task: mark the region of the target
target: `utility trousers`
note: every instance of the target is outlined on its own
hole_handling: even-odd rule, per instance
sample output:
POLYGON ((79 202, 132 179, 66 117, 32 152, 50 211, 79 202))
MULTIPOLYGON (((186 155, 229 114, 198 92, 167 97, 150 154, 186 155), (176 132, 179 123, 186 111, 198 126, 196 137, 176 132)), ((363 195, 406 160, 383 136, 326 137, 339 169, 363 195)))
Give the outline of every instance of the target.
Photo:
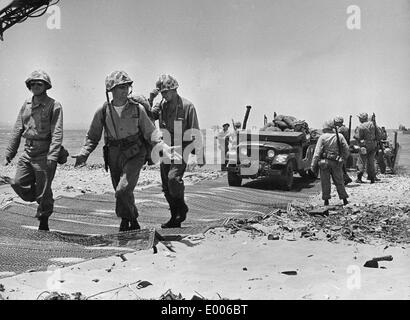
POLYGON ((325 164, 322 164, 322 160, 319 165, 320 171, 320 176, 322 192, 322 200, 329 200, 331 197, 331 177, 335 185, 340 199, 345 199, 349 197, 345 189, 344 183, 343 172, 343 168, 342 170, 343 163, 339 162, 335 160, 325 159, 325 164))
POLYGON ((53 212, 54 203, 53 194, 51 187, 55 174, 57 164, 54 162, 55 165, 51 168, 47 167, 47 157, 46 155, 35 157, 29 157, 25 151, 17 162, 17 168, 14 180, 11 185, 14 190, 21 199, 28 202, 32 202, 36 201, 38 204, 37 212, 35 217, 38 218, 49 217, 53 212))
POLYGON ((115 191, 116 203, 115 211, 117 216, 129 220, 135 220, 138 216, 138 210, 135 204, 134 190, 138 181, 141 169, 145 163, 146 153, 145 148, 135 156, 131 158, 127 158, 123 152, 119 149, 121 148, 109 146, 109 166, 112 183, 115 191))
POLYGON ((358 158, 357 161, 357 170, 358 174, 362 174, 363 175, 367 170, 367 177, 370 181, 376 177, 375 166, 375 160, 376 150, 374 149, 368 149, 366 154, 364 154, 364 155, 360 153, 358 158))
POLYGON ((183 176, 187 166, 185 162, 181 164, 169 164, 161 163, 160 167, 162 184, 162 189, 165 197, 171 206, 175 200, 184 200, 184 191, 185 189, 183 180, 183 176))

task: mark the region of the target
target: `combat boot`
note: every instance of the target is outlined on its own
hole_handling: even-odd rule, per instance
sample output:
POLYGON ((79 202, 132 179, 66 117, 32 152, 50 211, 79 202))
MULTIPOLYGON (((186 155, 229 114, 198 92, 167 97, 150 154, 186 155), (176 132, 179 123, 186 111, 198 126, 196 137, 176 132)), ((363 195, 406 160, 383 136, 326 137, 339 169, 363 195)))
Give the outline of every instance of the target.
POLYGON ((119 232, 121 232, 128 231, 130 228, 130 221, 128 219, 122 218, 119 228, 119 232))
POLYGON ((352 182, 352 179, 347 175, 344 180, 344 185, 347 185, 352 182))
POLYGON ((49 231, 48 218, 49 217, 39 217, 39 221, 40 221, 38 230, 45 231, 49 231))
POLYGON ((324 205, 327 206, 329 205, 329 200, 324 200, 324 205))
POLYGON ((189 209, 184 200, 185 199, 180 199, 175 203, 177 203, 176 208, 176 221, 180 222, 181 223, 186 220, 187 213, 189 209))
POLYGON ((162 224, 161 223, 161 228, 179 228, 181 227, 181 223, 176 220, 175 216, 171 216, 171 218, 166 223, 162 224))
POLYGON ((138 219, 134 219, 130 221, 130 225, 129 230, 140 230, 141 228, 137 220, 138 219))
POLYGON ((364 183, 362 180, 363 173, 359 173, 357 176, 357 180, 356 178, 355 183, 364 183))
POLYGON ((347 205, 348 203, 347 198, 342 199, 343 201, 343 205, 347 205))

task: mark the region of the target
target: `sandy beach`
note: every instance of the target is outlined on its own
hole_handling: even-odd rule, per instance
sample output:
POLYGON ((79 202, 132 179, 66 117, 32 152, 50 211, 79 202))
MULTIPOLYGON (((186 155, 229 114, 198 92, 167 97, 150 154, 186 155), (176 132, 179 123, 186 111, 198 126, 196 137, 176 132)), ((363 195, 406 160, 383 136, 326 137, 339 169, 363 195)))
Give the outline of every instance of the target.
MULTIPOLYGON (((380 175, 381 181, 375 184, 349 184, 350 204, 346 207, 336 206, 339 202, 333 188, 329 217, 302 218, 300 211, 309 208, 321 208, 320 194, 310 198, 307 203, 295 203, 286 210, 260 221, 245 221, 242 228, 237 224, 210 230, 205 233, 187 237, 180 241, 158 244, 156 254, 151 250, 131 252, 125 255, 126 261, 117 256, 87 261, 65 268, 40 272, 26 273, 0 279, 3 290, 0 294, 3 299, 44 299, 53 291, 74 299, 74 294, 80 292, 82 298, 99 299, 158 299, 168 290, 189 300, 195 295, 208 299, 254 299, 258 300, 285 299, 410 299, 410 277, 407 269, 410 262, 408 233, 410 228, 408 215, 410 211, 410 198, 407 193, 410 188, 410 177, 400 174, 395 176, 389 175, 380 175), (324 227, 331 217, 337 217, 346 225, 353 225, 370 206, 374 212, 376 228, 384 222, 378 221, 376 215, 388 208, 396 208, 391 218, 400 220, 401 233, 406 232, 407 237, 396 238, 396 243, 382 233, 376 238, 374 230, 352 240, 335 225, 324 227), (389 255, 393 257, 393 261, 381 261, 378 268, 368 268, 363 266, 368 259, 389 255), (148 286, 137 285, 146 281, 148 286), (305 232, 315 230, 314 235, 305 232)), ((75 169, 69 165, 59 167, 53 184, 54 194, 72 196, 83 193, 103 193, 112 190, 109 175, 98 165, 75 169)), ((225 174, 211 169, 197 168, 186 174, 185 183, 199 183, 204 179, 215 179, 225 174)), ((142 171, 138 188, 145 188, 160 183, 159 173, 156 167, 149 167, 142 171)), ((0 201, 2 205, 17 198, 9 187, 3 186, 0 201)), ((14 166, 3 168, 2 174, 13 174, 14 170, 14 166)))

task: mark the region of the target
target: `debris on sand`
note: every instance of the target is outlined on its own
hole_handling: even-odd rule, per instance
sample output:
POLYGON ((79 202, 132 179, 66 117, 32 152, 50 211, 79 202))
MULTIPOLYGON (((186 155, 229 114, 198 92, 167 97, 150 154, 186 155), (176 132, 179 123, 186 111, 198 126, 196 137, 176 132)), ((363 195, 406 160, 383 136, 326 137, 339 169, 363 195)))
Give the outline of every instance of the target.
POLYGON ((269 240, 277 239, 276 235, 283 239, 287 239, 289 235, 293 239, 297 235, 301 238, 307 238, 312 241, 319 240, 326 240, 330 242, 336 241, 342 239, 363 243, 379 242, 397 244, 406 244, 410 243, 409 231, 410 230, 409 221, 410 206, 389 206, 377 204, 370 205, 358 208, 354 206, 335 206, 332 210, 331 216, 326 214, 327 209, 320 208, 316 208, 311 205, 298 204, 292 206, 292 210, 279 209, 274 215, 259 216, 250 218, 230 219, 224 225, 226 229, 231 229, 231 234, 240 231, 248 232, 253 236, 268 236, 269 240))

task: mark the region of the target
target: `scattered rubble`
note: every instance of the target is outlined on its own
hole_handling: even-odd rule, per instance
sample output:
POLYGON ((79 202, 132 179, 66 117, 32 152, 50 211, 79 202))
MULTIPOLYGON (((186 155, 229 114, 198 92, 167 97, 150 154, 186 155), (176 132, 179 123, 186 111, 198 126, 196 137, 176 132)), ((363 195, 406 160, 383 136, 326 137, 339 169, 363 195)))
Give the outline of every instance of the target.
POLYGON ((291 210, 279 209, 270 215, 249 218, 247 219, 229 219, 224 227, 231 230, 231 234, 240 231, 250 232, 252 236, 268 236, 268 240, 283 238, 290 241, 300 238, 307 238, 313 241, 318 240, 336 241, 340 239, 344 239, 362 243, 370 243, 377 241, 392 244, 406 244, 410 243, 410 220, 409 218, 410 206, 397 207, 377 204, 364 206, 338 206, 332 207, 333 215, 325 215, 326 209, 314 207, 310 205, 293 205, 291 210), (274 232, 270 229, 274 227, 280 227, 274 232))

